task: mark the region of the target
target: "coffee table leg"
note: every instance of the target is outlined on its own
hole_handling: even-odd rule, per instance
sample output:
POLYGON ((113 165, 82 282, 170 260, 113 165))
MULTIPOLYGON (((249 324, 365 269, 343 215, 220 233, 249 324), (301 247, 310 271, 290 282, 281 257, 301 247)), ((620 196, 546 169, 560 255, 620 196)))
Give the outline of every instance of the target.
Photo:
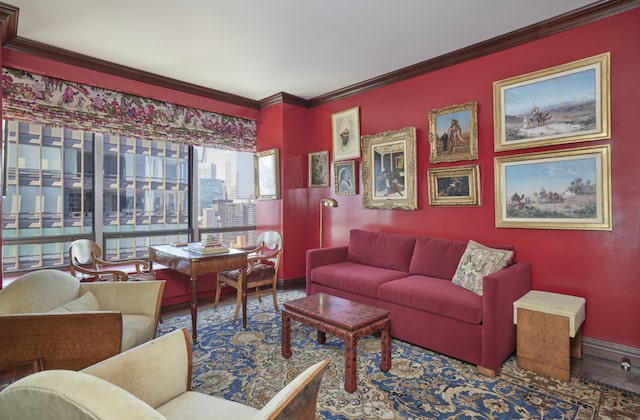
POLYGON ((317 331, 317 342, 320 344, 325 344, 326 342, 326 336, 325 332, 318 330, 317 331))
POLYGON ((357 387, 357 373, 356 369, 357 365, 357 347, 358 339, 351 336, 349 336, 344 338, 346 351, 345 362, 345 390, 350 393, 356 392, 357 387))
POLYGON ((390 327, 390 323, 388 320, 385 326, 381 332, 381 358, 380 369, 384 372, 388 372, 391 367, 391 348, 390 327))
POLYGON ((282 325, 281 350, 283 358, 288 358, 292 356, 291 346, 290 327, 291 321, 287 314, 284 310, 282 313, 282 325))

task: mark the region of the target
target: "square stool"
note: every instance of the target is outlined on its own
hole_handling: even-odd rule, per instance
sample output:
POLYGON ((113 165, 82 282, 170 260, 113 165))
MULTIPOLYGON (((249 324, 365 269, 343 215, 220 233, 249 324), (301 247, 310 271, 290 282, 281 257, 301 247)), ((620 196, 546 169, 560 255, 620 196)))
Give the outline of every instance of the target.
POLYGON ((585 299, 580 297, 566 295, 555 293, 532 290, 513 303, 514 309, 514 322, 517 326, 517 363, 519 367, 565 381, 570 381, 570 361, 571 357, 581 358, 581 326, 585 318, 585 299))

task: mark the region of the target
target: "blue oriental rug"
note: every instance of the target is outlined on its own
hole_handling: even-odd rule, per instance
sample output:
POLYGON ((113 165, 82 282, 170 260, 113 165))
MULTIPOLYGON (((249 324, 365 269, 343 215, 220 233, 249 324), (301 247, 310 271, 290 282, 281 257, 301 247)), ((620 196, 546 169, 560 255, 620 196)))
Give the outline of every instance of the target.
MULTIPOLYGON (((327 419, 634 419, 640 412, 640 395, 573 377, 566 383, 518 368, 514 356, 501 367, 496 379, 477 374, 475 366, 398 340, 392 340, 392 369, 386 373, 380 370, 380 341, 378 336, 366 337, 359 342, 357 365, 357 390, 352 395, 344 390, 344 343, 329 335, 324 346, 316 343, 316 331, 292 320, 291 329, 293 356, 288 359, 282 358, 280 340, 281 315, 274 310, 271 296, 266 296, 260 304, 255 297, 249 301, 247 329, 242 329, 240 320, 232 326, 233 305, 201 310, 198 316, 199 343, 193 346, 193 390, 261 408, 282 388, 308 366, 327 357, 332 360, 323 377, 318 396, 318 418, 327 419)), ((190 333, 191 323, 189 314, 165 320, 159 327, 159 336, 185 326, 190 333)), ((278 292, 279 303, 305 296, 302 291, 278 292)))

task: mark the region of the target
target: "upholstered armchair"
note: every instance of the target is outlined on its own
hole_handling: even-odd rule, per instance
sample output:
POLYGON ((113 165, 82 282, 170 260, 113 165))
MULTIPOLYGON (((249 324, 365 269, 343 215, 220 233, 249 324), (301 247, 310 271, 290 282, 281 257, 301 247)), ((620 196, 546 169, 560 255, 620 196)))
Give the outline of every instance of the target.
POLYGON ((64 272, 56 270, 39 270, 19 277, 0 291, 0 371, 41 359, 44 369, 80 369, 118 353, 153 339, 156 332, 164 281, 120 282, 102 282, 84 283, 64 272))
POLYGON ((328 359, 317 363, 305 370, 273 397, 263 408, 259 409, 216 397, 191 391, 192 362, 190 340, 185 328, 168 334, 80 371, 52 370, 29 375, 10 385, 0 393, 0 418, 7 420, 42 419, 140 419, 285 419, 310 420, 315 418, 317 395, 323 373, 329 363, 328 359))

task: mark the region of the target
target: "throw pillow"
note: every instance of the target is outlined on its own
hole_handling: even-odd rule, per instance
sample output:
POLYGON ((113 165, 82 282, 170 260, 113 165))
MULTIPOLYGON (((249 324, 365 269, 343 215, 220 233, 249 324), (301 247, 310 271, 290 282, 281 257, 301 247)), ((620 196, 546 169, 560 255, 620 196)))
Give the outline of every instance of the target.
POLYGON ((494 249, 470 240, 460 261, 452 280, 452 283, 469 290, 479 295, 482 295, 483 289, 483 277, 500 270, 508 265, 513 256, 513 251, 494 249))
POLYGON ((86 292, 85 294, 78 298, 72 301, 58 307, 48 312, 51 313, 64 313, 75 312, 96 311, 100 311, 99 305, 94 295, 90 292, 86 292))

